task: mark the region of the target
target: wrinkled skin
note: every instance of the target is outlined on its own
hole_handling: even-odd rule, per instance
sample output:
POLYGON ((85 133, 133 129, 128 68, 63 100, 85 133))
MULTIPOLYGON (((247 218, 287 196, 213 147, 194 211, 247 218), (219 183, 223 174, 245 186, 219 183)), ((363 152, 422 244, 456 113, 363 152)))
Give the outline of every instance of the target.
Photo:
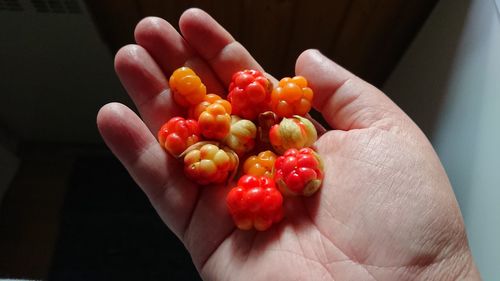
POLYGON ((207 280, 430 280, 480 279, 468 246, 462 217, 448 179, 431 145, 416 125, 386 95, 313 50, 304 51, 296 61, 296 75, 306 76, 315 94, 314 105, 334 129, 324 133, 315 144, 325 163, 325 178, 323 188, 311 198, 286 199, 286 218, 266 232, 236 230, 226 209, 225 200, 229 187, 198 187, 179 175, 183 166, 163 150, 154 137, 158 129, 170 117, 182 114, 173 102, 166 78, 177 68, 184 65, 191 67, 201 76, 209 92, 223 93, 233 73, 244 68, 263 69, 240 44, 205 12, 191 8, 180 17, 180 34, 167 22, 158 18, 146 18, 137 25, 135 32, 136 44, 124 46, 115 56, 116 72, 140 112, 142 119, 126 106, 116 103, 107 104, 98 112, 97 123, 104 140, 145 193, 164 222, 184 243, 202 277, 207 280))

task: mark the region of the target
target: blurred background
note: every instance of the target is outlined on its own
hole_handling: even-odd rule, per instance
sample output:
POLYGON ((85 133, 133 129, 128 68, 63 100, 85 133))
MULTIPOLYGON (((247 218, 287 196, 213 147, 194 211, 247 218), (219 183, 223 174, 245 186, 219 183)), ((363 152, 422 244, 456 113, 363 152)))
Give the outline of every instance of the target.
POLYGON ((113 55, 121 46, 133 42, 134 25, 144 16, 160 16, 176 26, 180 13, 190 7, 199 7, 207 11, 234 35, 270 73, 277 77, 293 75, 295 58, 306 48, 316 48, 354 73, 380 88, 411 116, 430 138, 443 162, 456 192, 465 220, 473 253, 484 280, 494 280, 500 273, 500 0, 308 0, 205 1, 117 0, 102 1, 82 0, 0 0, 0 209, 0 278, 13 278, 63 280, 149 280, 166 279, 199 280, 189 256, 173 234, 164 226, 139 189, 103 144, 96 129, 95 117, 99 108, 107 102, 116 101, 132 105, 113 71, 113 55))

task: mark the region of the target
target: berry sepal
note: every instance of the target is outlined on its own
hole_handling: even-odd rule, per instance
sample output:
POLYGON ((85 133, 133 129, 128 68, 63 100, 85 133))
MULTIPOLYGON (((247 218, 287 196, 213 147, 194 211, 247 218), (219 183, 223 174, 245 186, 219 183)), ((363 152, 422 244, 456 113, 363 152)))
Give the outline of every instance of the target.
POLYGON ((259 138, 260 142, 268 144, 269 142, 270 144, 269 133, 271 128, 275 125, 279 123, 278 117, 274 112, 270 111, 265 111, 267 112, 260 113, 258 117, 258 123, 259 127, 258 128, 259 138))
POLYGON ((242 156, 253 149, 255 145, 255 140, 257 132, 257 128, 253 122, 249 120, 239 118, 238 116, 232 114, 231 119, 231 125, 229 134, 223 139, 223 143, 234 151, 239 155, 237 156, 242 156))
POLYGON ((299 149, 312 146, 317 139, 317 132, 313 124, 307 118, 296 115, 292 118, 283 118, 281 122, 271 127, 269 134, 270 141, 273 147, 277 152, 282 154, 287 150, 292 148, 299 149))

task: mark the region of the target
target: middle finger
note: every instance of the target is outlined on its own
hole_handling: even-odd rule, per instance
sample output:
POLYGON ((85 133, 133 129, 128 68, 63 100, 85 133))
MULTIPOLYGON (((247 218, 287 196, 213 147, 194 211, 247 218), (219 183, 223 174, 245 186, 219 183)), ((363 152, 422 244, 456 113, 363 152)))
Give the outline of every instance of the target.
POLYGON ((176 69, 180 67, 185 66, 192 68, 201 78, 209 93, 223 94, 224 89, 214 73, 204 60, 194 51, 190 47, 172 25, 163 19, 155 17, 147 17, 138 23, 135 30, 135 39, 138 44, 145 48, 168 77, 176 69))

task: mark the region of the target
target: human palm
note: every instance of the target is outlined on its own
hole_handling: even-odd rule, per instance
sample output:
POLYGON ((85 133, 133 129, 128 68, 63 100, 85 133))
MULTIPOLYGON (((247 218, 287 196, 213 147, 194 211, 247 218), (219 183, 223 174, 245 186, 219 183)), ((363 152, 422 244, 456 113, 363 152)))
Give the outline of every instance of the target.
POLYGON ((180 113, 172 99, 165 76, 182 65, 189 65, 200 75, 211 92, 222 93, 235 71, 250 68, 263 70, 241 45, 209 16, 201 10, 192 9, 185 12, 180 19, 181 36, 169 23, 157 18, 146 18, 136 26, 135 36, 137 44, 123 47, 116 55, 115 66, 120 79, 139 110, 142 119, 122 104, 113 103, 103 106, 98 115, 98 126, 105 141, 146 194, 162 219, 185 245, 202 277, 211 280, 391 280, 425 279, 450 280, 477 274, 470 253, 460 212, 446 175, 432 147, 416 125, 382 93, 324 57, 317 51, 307 50, 297 60, 296 73, 307 77, 315 93, 314 105, 334 129, 324 133, 315 144, 325 163, 325 177, 323 186, 318 193, 308 198, 298 197, 285 199, 286 218, 265 232, 237 230, 225 207, 225 198, 230 186, 211 186, 201 188, 184 178, 181 164, 168 156, 155 139, 155 132, 167 119, 180 113))

